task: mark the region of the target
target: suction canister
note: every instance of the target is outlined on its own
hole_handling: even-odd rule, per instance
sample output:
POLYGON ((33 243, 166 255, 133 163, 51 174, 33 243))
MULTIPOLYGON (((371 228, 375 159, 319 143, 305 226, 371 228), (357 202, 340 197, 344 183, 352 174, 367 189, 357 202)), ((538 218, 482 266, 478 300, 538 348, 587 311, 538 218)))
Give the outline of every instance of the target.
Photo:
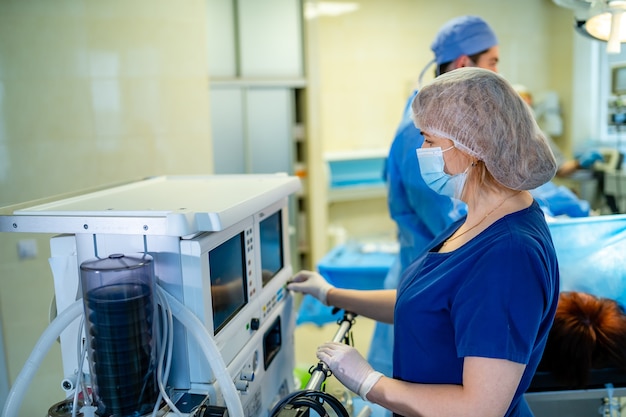
POLYGON ((85 328, 93 393, 98 415, 106 417, 111 416, 140 416, 152 411, 158 396, 158 389, 156 379, 156 350, 154 338, 155 312, 155 286, 154 267, 152 257, 146 254, 113 254, 108 257, 91 260, 82 263, 80 267, 82 291, 85 314, 85 328))

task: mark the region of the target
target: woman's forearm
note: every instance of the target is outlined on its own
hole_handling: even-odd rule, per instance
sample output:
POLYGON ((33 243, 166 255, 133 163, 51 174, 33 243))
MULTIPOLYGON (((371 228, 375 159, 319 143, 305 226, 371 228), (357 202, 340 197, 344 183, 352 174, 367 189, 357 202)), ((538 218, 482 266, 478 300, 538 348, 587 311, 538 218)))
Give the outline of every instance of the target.
POLYGON ((328 304, 380 322, 389 323, 393 323, 393 319, 396 294, 396 290, 357 290, 338 288, 334 287, 327 292, 327 300, 328 304))

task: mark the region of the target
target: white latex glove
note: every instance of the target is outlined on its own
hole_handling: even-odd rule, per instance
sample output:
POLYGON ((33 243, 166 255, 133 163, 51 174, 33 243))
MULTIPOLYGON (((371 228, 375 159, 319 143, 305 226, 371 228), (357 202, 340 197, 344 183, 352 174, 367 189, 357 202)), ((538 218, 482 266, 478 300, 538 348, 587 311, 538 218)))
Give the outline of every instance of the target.
POLYGON ((320 274, 310 271, 302 270, 292 277, 291 281, 287 285, 286 289, 311 295, 320 301, 325 305, 328 305, 327 300, 327 294, 330 289, 334 288, 334 286, 328 283, 320 274))
POLYGON ((318 347, 316 356, 328 366, 339 381, 350 390, 356 393, 362 398, 367 401, 366 395, 376 383, 384 375, 374 370, 355 348, 343 343, 332 342, 328 342, 318 347))

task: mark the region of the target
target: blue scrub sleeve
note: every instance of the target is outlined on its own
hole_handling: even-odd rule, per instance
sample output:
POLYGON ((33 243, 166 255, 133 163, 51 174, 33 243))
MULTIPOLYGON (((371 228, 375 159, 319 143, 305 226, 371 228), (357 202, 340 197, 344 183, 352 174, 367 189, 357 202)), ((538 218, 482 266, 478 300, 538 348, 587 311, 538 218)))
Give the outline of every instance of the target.
POLYGON ((457 352, 459 357, 475 356, 505 359, 524 364, 528 362, 545 313, 547 303, 546 296, 552 293, 547 287, 549 280, 537 252, 513 240, 493 247, 486 251, 477 261, 457 295, 451 312, 457 336, 457 352))

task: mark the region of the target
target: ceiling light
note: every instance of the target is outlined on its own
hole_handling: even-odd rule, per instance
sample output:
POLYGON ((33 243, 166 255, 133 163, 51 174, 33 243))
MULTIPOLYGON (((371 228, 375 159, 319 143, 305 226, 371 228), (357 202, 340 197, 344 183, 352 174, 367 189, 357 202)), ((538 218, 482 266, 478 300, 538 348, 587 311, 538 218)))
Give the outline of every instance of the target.
POLYGON ((626 0, 609 0, 597 2, 594 6, 590 8, 588 14, 590 17, 585 20, 577 20, 576 25, 576 29, 580 32, 595 39, 607 42, 607 53, 620 53, 622 42, 626 42, 626 19, 623 19, 626 8, 626 0))
POLYGON ((340 2, 310 1, 306 1, 304 5, 305 7, 304 14, 306 19, 314 19, 320 17, 334 17, 357 11, 359 8, 359 4, 355 2, 340 2))

